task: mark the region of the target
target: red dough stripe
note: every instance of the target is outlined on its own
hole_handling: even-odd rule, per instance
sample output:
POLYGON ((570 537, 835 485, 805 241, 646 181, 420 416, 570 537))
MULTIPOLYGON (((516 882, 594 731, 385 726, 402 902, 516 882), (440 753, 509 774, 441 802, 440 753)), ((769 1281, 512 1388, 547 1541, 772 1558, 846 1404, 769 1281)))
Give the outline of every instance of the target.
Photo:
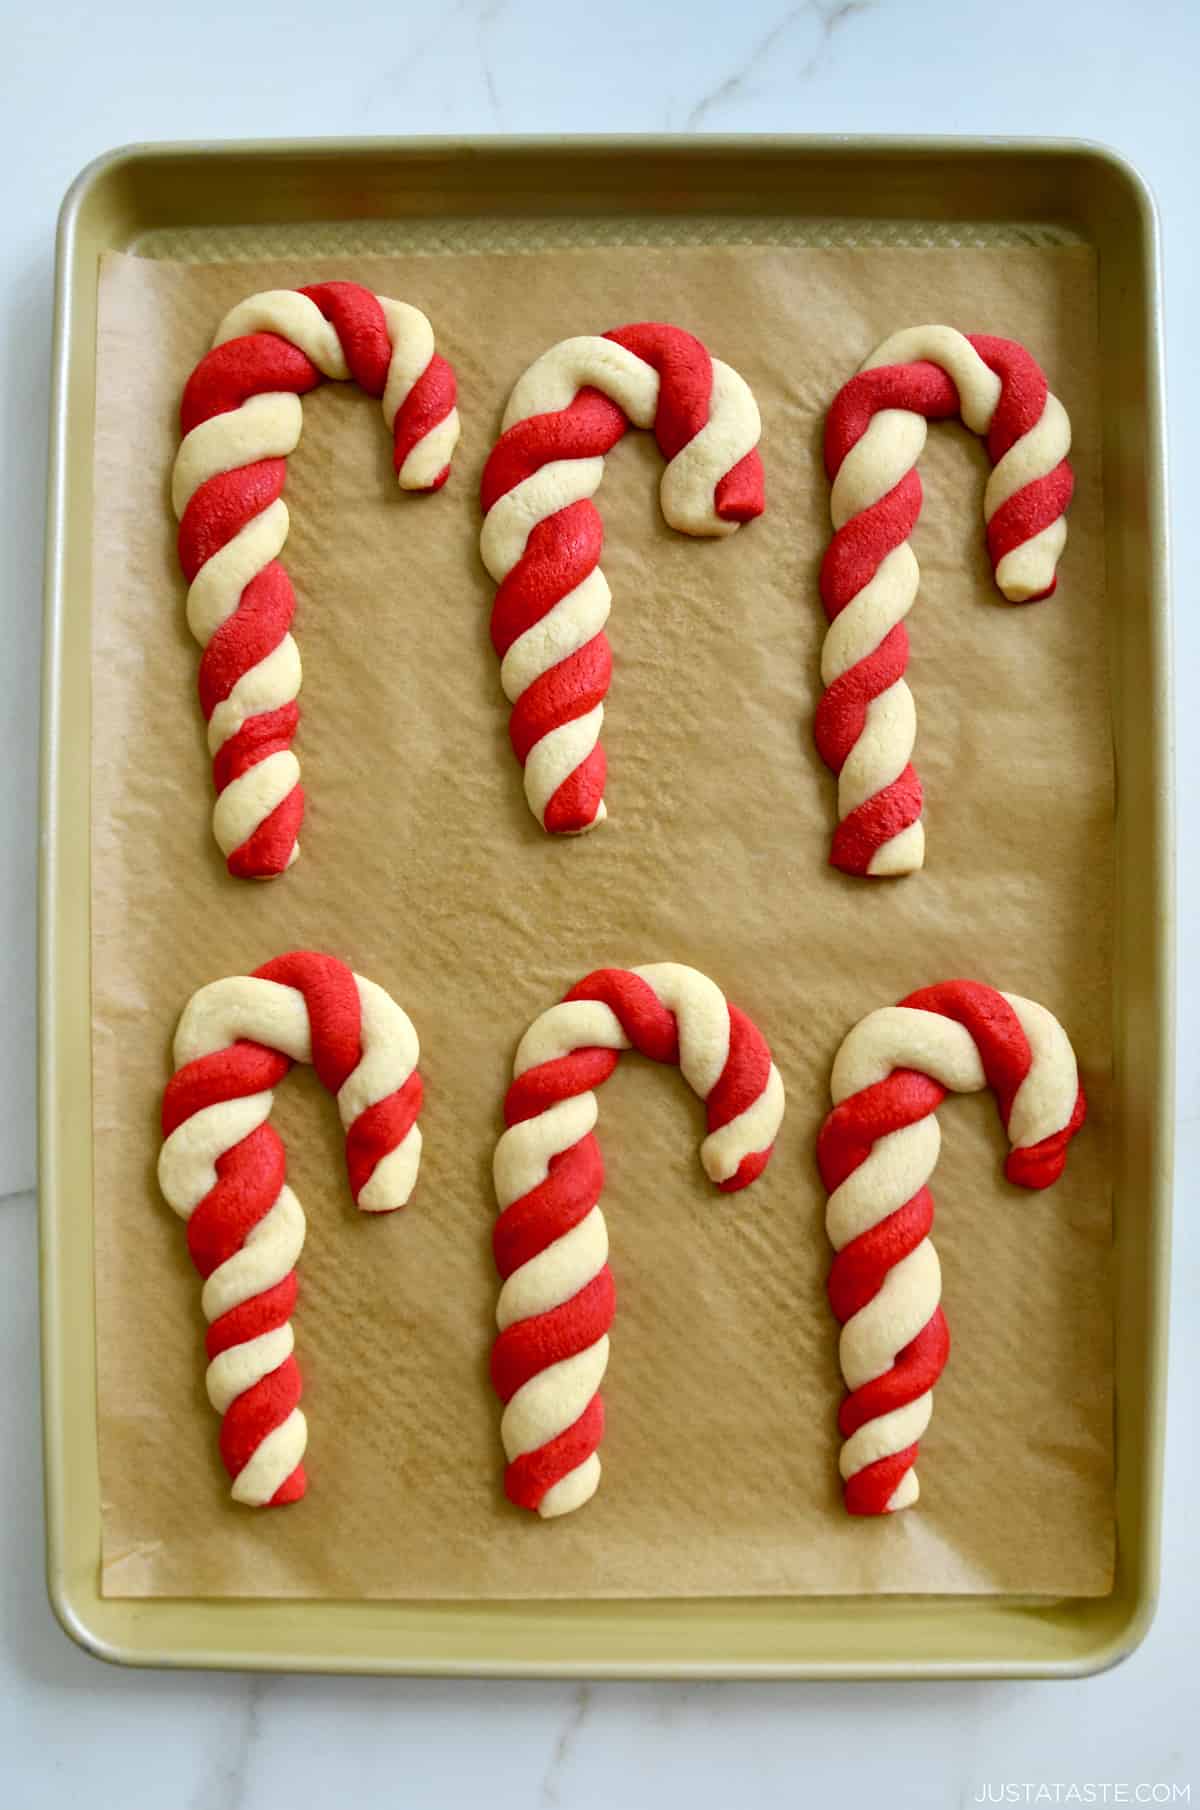
POLYGON ((334 326, 352 378, 369 395, 380 398, 384 393, 392 352, 384 311, 375 295, 358 284, 337 281, 301 287, 299 292, 311 300, 334 326))
POLYGON ((299 715, 298 706, 293 702, 246 719, 241 728, 222 745, 213 759, 214 782, 221 791, 235 779, 268 756, 289 746, 299 715))
POLYGON ((185 387, 180 410, 180 429, 184 436, 208 419, 232 411, 257 394, 287 392, 302 395, 322 382, 320 371, 299 348, 274 333, 257 333, 230 340, 210 351, 194 369, 185 387))
POLYGON ((304 997, 310 1023, 313 1066, 324 1086, 336 1095, 361 1059, 361 1009, 357 986, 350 968, 334 958, 313 952, 299 951, 275 958, 254 971, 254 977, 298 989, 304 997))
POLYGON ((245 1301, 214 1320, 206 1331, 206 1353, 210 1362, 222 1352, 281 1327, 292 1317, 298 1291, 296 1271, 291 1270, 280 1282, 245 1301))
POLYGON ((847 1512, 857 1516, 879 1515, 889 1512, 888 1505, 904 1475, 915 1463, 919 1449, 915 1443, 902 1451, 867 1466, 845 1482, 844 1499, 847 1512))
POLYGON ((281 1053, 249 1040, 240 1040, 233 1045, 188 1063, 173 1075, 164 1092, 161 1113, 161 1127, 164 1140, 189 1117, 213 1104, 273 1089, 291 1068, 290 1059, 281 1053))
POLYGON ((830 1112, 820 1131, 817 1144, 818 1165, 826 1191, 832 1194, 866 1159, 878 1139, 926 1117, 944 1100, 946 1090, 933 1078, 913 1070, 897 1069, 882 1081, 849 1097, 830 1112))
POLYGON ((585 498, 533 526, 522 558, 499 586, 493 606, 490 629, 494 650, 501 660, 516 640, 545 616, 564 597, 578 586, 599 562, 603 540, 603 521, 593 504, 585 498))
POLYGON ((237 1478, 264 1439, 284 1423, 300 1401, 302 1391, 300 1373, 294 1357, 289 1356, 280 1366, 234 1399, 223 1415, 219 1438, 221 1455, 230 1477, 237 1478))
MULTIPOLYGON (((674 1016, 660 1001, 649 984, 628 970, 602 969, 587 976, 567 993, 566 1000, 595 999, 609 1006, 635 1050, 663 1063, 678 1061, 678 1028, 674 1016)), ((505 1102, 505 1124, 512 1125, 537 1115, 562 1100, 593 1089, 609 1077, 617 1065, 618 1051, 598 1047, 582 1048, 529 1070, 512 1081, 505 1102)))
POLYGON ((505 1472, 505 1490, 508 1497, 516 1506, 536 1510, 549 1489, 587 1460, 597 1449, 603 1437, 605 1418, 602 1396, 595 1394, 576 1422, 553 1440, 509 1463, 505 1472))
POLYGON ((423 1099, 423 1082, 415 1070, 402 1087, 366 1110, 353 1122, 346 1134, 346 1153, 351 1192, 356 1202, 380 1162, 404 1141, 417 1119, 423 1099))
POLYGON ((940 1014, 964 1026, 977 1045, 987 1081, 996 1095, 1001 1118, 1006 1128, 1016 1093, 1029 1072, 1033 1056, 1016 1012, 996 989, 965 980, 954 980, 912 992, 900 1002, 903 1007, 940 1014))
POLYGON ((897 623, 871 654, 851 667, 829 685, 819 703, 815 720, 815 738, 818 750, 828 767, 838 774, 864 729, 869 705, 904 674, 908 663, 909 645, 905 624, 897 623))
MULTIPOLYGON (((654 367, 660 375, 660 393, 653 430, 660 450, 668 461, 674 459, 709 422, 712 388, 712 358, 701 341, 683 329, 658 323, 640 323, 609 332, 606 336, 654 367)), ((715 509, 720 519, 741 522, 756 518, 764 509, 764 484, 762 464, 757 449, 752 449, 716 484, 715 509)))
POLYGON ((1010 1151, 1005 1166, 1006 1177, 1015 1184, 1034 1190, 1041 1190, 1053 1185, 1062 1173, 1066 1163, 1069 1144, 1086 1120, 1087 1106, 1084 1090, 1080 1085, 1069 1122, 1058 1132, 1029 1147, 1017 1147, 1010 1151))
MULTIPOLYGON (((1068 462, 1064 460, 1050 473, 1027 483, 995 511, 986 528, 990 556, 995 567, 1009 553, 1041 532, 1065 513, 1073 496, 1074 474, 1068 462)), ((1055 587, 1052 583, 1040 596, 1050 595, 1055 587)))
POLYGON ((574 1145, 550 1159, 546 1180, 511 1204, 496 1220, 493 1233, 493 1249, 497 1269, 503 1281, 578 1224, 599 1200, 603 1188, 604 1168, 598 1140, 590 1133, 574 1145))
POLYGON ((197 1270, 205 1279, 240 1250, 247 1236, 274 1206, 286 1179, 286 1156, 282 1142, 270 1124, 263 1124, 215 1160, 217 1183, 197 1205, 187 1222, 188 1249, 197 1270))
POLYGON ((839 1321, 843 1323, 873 1299, 885 1282, 888 1271, 912 1252, 930 1232, 933 1221, 933 1199, 928 1187, 923 1187, 912 1199, 844 1246, 835 1259, 827 1286, 831 1306, 839 1321))
POLYGON ((597 1047, 577 1050, 557 1059, 540 1064, 514 1079, 505 1095, 504 1112, 506 1125, 511 1126, 534 1117, 563 1100, 593 1089, 609 1077, 617 1066, 618 1052, 597 1047))
POLYGON ((549 462, 604 456, 618 443, 630 424, 620 407, 598 391, 585 387, 562 411, 525 418, 507 430, 493 449, 482 474, 480 498, 483 514, 487 514, 502 497, 549 462))
POLYGON ((765 1170, 770 1160, 774 1148, 773 1144, 764 1149, 747 1155, 741 1161, 734 1175, 717 1184, 722 1193, 739 1192, 753 1183, 765 1170))
POLYGON ((918 413, 931 420, 951 418, 959 412, 958 392, 951 378, 937 366, 924 360, 905 365, 881 366, 856 374, 836 395, 827 416, 824 439, 824 456, 827 476, 832 482, 849 451, 863 437, 878 411, 896 409, 918 413))
POLYGON ((203 565, 282 494, 286 476, 286 459, 268 458, 217 475, 200 484, 189 501, 179 524, 178 550, 181 567, 190 585, 203 565))
MULTIPOLYGON (((950 1350, 949 1330, 940 1305, 925 1326, 898 1354, 894 1364, 889 1370, 846 1396, 839 1411, 839 1429, 844 1439, 848 1439, 861 1426, 915 1400, 933 1387, 945 1366, 950 1350)), ((915 1446, 911 1448, 915 1461, 915 1446)))
POLYGON ((1046 378, 1039 365, 1020 343, 990 335, 967 335, 969 342, 987 365, 1001 380, 1001 393, 987 434, 987 450, 993 464, 998 463, 1020 437, 1033 429, 1042 417, 1049 391, 1046 378))
POLYGON ((770 1051, 760 1031, 740 1008, 730 1004, 728 1008, 730 1027, 729 1051, 724 1068, 706 1099, 707 1128, 710 1133, 729 1123, 750 1107, 766 1089, 771 1066, 770 1051))
MULTIPOLYGON (((274 709, 247 716, 239 728, 222 743, 212 759, 214 783, 219 791, 271 754, 288 749, 299 719, 299 707, 293 700, 274 709)), ((211 701, 213 710, 221 700, 217 698, 211 701)), ((201 669, 202 684, 204 679, 204 662, 202 658, 201 669)))
POLYGON ((244 587, 238 608, 217 628, 202 655, 199 672, 199 695, 206 722, 218 704, 228 698, 238 680, 279 646, 291 627, 296 602, 290 578, 279 561, 271 561, 244 587))
POLYGON ((565 1001, 591 1000, 603 1003, 612 1010, 633 1047, 641 1053, 659 1062, 676 1063, 679 1057, 678 1028, 674 1014, 663 1004, 647 981, 627 969, 600 969, 588 974, 565 995, 565 1001))
POLYGON ((302 1498, 306 1492, 307 1486, 306 1474, 302 1463, 289 1476, 270 1499, 269 1506, 282 1506, 302 1498))
MULTIPOLYGON (((445 359, 435 354, 397 411, 393 429, 393 468, 399 474, 409 455, 422 439, 445 420, 456 406, 457 390, 455 372, 445 359)), ((428 489, 435 492, 445 484, 450 469, 448 463, 435 477, 428 489)))
POLYGON ((240 878, 263 878, 283 873, 287 868, 304 814, 305 794, 298 784, 259 825, 247 840, 231 852, 227 859, 227 868, 232 876, 240 878))
POLYGON ((610 1268, 606 1265, 573 1297, 549 1311, 513 1323, 498 1334, 492 1350, 491 1379, 497 1394, 505 1404, 536 1374, 591 1347, 609 1331, 615 1313, 615 1288, 610 1268))
POLYGON ((864 876, 869 873, 871 862, 883 844, 908 827, 920 817, 923 797, 921 783, 910 762, 897 779, 865 801, 839 823, 832 842, 830 864, 843 872, 864 876))
POLYGON ((583 762, 573 770, 551 796, 544 813, 544 824, 549 833, 571 834, 585 830, 594 822, 604 793, 608 759, 603 748, 598 742, 583 762))
POLYGON ((602 630, 582 647, 545 671, 527 687, 512 708, 509 732, 514 752, 523 767, 536 744, 555 729, 589 713, 606 696, 612 672, 612 651, 607 637, 602 630))
POLYGON ((924 493, 919 474, 914 467, 883 498, 846 522, 834 535, 823 557, 820 579, 820 591, 828 619, 832 622, 871 580, 886 556, 909 539, 920 513, 924 493))
POLYGON ((765 512, 765 477, 760 454, 756 447, 748 453, 718 481, 715 490, 715 512, 721 520, 742 523, 755 519, 765 512))
POLYGON ((670 462, 702 430, 709 418, 712 387, 712 359, 703 343, 685 330, 656 322, 635 323, 603 335, 652 366, 660 376, 660 390, 654 425, 655 439, 664 457, 670 462))

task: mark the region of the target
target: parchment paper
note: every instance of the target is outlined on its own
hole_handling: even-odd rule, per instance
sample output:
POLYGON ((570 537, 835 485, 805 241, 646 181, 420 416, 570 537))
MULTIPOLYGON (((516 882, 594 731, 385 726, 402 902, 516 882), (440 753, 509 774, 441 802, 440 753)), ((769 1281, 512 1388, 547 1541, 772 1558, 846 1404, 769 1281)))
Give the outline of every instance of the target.
POLYGON ((95 501, 93 924, 96 1223, 104 1591, 121 1596, 475 1597, 870 1592, 1105 1593, 1113 1558, 1109 1156, 1111 816, 1093 269, 1088 251, 605 250, 190 267, 111 257, 103 269, 95 501), (254 289, 345 275, 425 307, 458 374, 465 436, 448 490, 420 501, 397 494, 378 405, 333 385, 304 400, 305 436, 287 479, 304 685, 298 750, 310 802, 298 864, 263 887, 228 879, 210 833, 211 788, 167 495, 181 386, 226 308, 254 289), (426 1091, 423 1174, 404 1215, 360 1218, 347 1195, 336 1109, 308 1070, 281 1087, 276 1115, 309 1224, 295 1325, 310 1430, 308 1498, 280 1513, 232 1505, 203 1384, 203 1320, 183 1230, 157 1193, 158 1111, 177 1015, 196 986, 305 945, 336 953, 399 997, 420 1030, 426 1091), (787 1084, 788 1112, 771 1169, 748 1193, 722 1198, 699 1170, 702 1109, 676 1073, 630 1056, 600 1096, 617 1295, 600 1494, 583 1512, 547 1525, 508 1506, 487 1359, 493 1328, 491 1155, 514 1048, 527 1023, 591 967, 667 958, 698 965, 763 1026, 787 1084), (823 625, 815 578, 829 526, 819 435, 829 398, 885 332, 926 319, 1004 333, 1035 349, 1073 420, 1078 484, 1057 597, 1027 610, 1004 605, 992 585, 981 528, 985 451, 958 425, 930 432, 911 672, 927 801, 928 865, 919 877, 869 886, 825 865, 836 789, 811 745, 823 625), (647 317, 684 322, 749 379, 763 408, 769 513, 722 544, 674 536, 658 514, 659 458, 649 435, 631 434, 611 459, 601 495, 616 665, 606 724, 609 823, 586 839, 547 839, 525 806, 487 627, 493 589, 477 557, 479 474, 512 382, 560 337, 647 317), (1092 1113, 1057 1189, 1034 1197, 1004 1183, 1004 1139, 990 1095, 946 1104, 935 1232, 954 1347, 920 1456, 920 1507, 876 1524, 845 1517, 837 1477, 839 1377, 815 1143, 838 1041, 862 1015, 920 985, 963 974, 1032 996, 1060 1014, 1078 1051, 1092 1113))

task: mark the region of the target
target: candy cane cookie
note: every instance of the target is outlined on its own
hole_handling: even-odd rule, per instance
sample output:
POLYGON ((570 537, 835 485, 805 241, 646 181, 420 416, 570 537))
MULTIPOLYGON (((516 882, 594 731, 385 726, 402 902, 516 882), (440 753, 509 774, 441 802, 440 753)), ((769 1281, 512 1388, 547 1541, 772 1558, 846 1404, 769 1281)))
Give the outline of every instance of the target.
POLYGON ((630 426, 653 430, 667 463, 659 492, 667 524, 688 535, 726 536, 763 511, 763 469, 756 449, 761 427, 757 405, 745 381, 678 326, 646 323, 565 340, 544 353, 519 379, 503 417, 503 434, 488 460, 481 483, 483 563, 498 586, 490 628, 511 710, 510 740, 524 772, 525 798, 548 833, 578 834, 604 821, 606 760, 599 739, 613 662, 605 629, 612 595, 599 565, 604 525, 591 500, 603 477, 604 459, 630 426))
POLYGON ((405 1205, 415 1184, 420 1160, 418 1040, 408 1016, 384 990, 326 954, 298 952, 277 957, 250 975, 221 979, 196 991, 183 1012, 174 1041, 176 1072, 164 1093, 158 1179, 167 1202, 186 1223, 189 1252, 204 1281, 202 1305, 207 1322, 207 1392, 221 1419, 220 1449, 237 1501, 258 1507, 292 1502, 305 1494, 304 1454, 307 1434, 290 1320, 297 1289, 295 1269, 306 1231, 301 1204, 287 1184, 285 1147, 269 1122, 275 1087, 295 1062, 310 1063, 336 1099, 345 1134, 350 1191, 362 1212, 386 1213, 405 1205))
POLYGON ((302 436, 301 396, 326 379, 353 380, 378 399, 393 440, 393 464, 402 490, 437 491, 445 481, 459 433, 454 372, 435 351, 432 328, 420 310, 352 283, 332 282, 250 296, 223 318, 209 352, 189 377, 181 405, 181 438, 171 486, 180 562, 188 583, 187 620, 202 654, 198 683, 217 791, 212 828, 233 876, 262 879, 278 876, 296 859, 305 798, 291 744, 299 719, 300 657, 290 630, 295 604, 291 582, 280 560, 290 520, 282 497, 288 457, 302 436))
POLYGON ((818 1135, 818 1162, 828 1197, 826 1224, 836 1255, 827 1288, 841 1328, 840 1362, 849 1391, 839 1413, 845 1506, 853 1515, 878 1515, 910 1506, 918 1500, 917 1445, 930 1422, 933 1387, 948 1358, 949 1336, 940 1304, 940 1267, 931 1239, 933 1203, 928 1186, 941 1146, 936 1110, 947 1093, 993 1089, 1011 1146, 1004 1171, 1012 1182, 1031 1189, 1049 1188, 1064 1170, 1069 1144, 1085 1120, 1086 1104, 1073 1049, 1063 1028, 1047 1009, 1027 999, 958 979, 922 989, 894 1006, 869 1013, 846 1037, 834 1061, 831 1085, 834 1107, 818 1135))
POLYGON ((899 875, 918 870, 925 860, 921 786, 910 760, 915 740, 915 706, 905 679, 909 648, 904 620, 916 597, 920 573, 909 540, 921 511, 922 487, 917 468, 929 421, 957 415, 984 439, 993 465, 984 496, 988 546, 999 590, 1009 602, 1031 602, 1051 595, 1067 534, 1065 515, 1073 491, 1068 417, 1036 362, 1020 344, 988 335, 966 335, 943 325, 903 330, 885 340, 835 398, 826 421, 825 456, 835 533, 823 559, 819 589, 830 624, 822 652, 823 695, 816 716, 815 737, 821 757, 838 776, 838 826, 832 842, 831 865, 854 875, 899 875))
POLYGON ((594 1089, 614 1071, 621 1050, 635 1049, 661 1062, 675 1063, 707 1107, 707 1133, 699 1153, 706 1175, 725 1193, 753 1183, 766 1167, 785 1109, 783 1084, 760 1031, 704 974, 678 963, 659 963, 633 969, 601 969, 590 974, 532 1024, 519 1045, 503 1112, 507 1127, 495 1150, 493 1173, 500 1214, 494 1230, 494 1252, 501 1279, 492 1380, 503 1404, 502 1439, 507 1459, 504 1488, 511 1501, 548 1518, 582 1507, 598 1487, 604 1414, 599 1388, 605 1371, 615 1302, 605 1222, 599 1204, 605 1170, 596 1138, 597 1104, 594 1089))

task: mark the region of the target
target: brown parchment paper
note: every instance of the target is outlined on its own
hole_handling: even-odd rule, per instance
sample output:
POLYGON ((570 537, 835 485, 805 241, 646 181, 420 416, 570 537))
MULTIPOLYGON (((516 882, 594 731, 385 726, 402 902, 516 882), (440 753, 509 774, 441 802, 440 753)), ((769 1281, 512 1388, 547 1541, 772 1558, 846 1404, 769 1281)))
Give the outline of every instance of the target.
POLYGON ((475 1597, 868 1592, 1105 1593, 1112 1576, 1109 1131, 1111 818, 1093 268, 1087 250, 922 251, 705 248, 175 266, 114 256, 103 268, 95 499, 93 920, 95 1197, 104 1591, 119 1596, 475 1597), (181 386, 225 309, 254 289, 345 275, 423 306, 458 373, 465 433, 449 488, 427 500, 397 494, 379 408, 347 385, 310 396, 287 490, 304 680, 299 751, 309 803, 299 863, 264 887, 228 879, 210 832, 211 791, 168 494, 181 386), (177 1015, 196 986, 305 945, 336 953, 398 996, 419 1027, 426 1089, 423 1174, 407 1212, 384 1220, 356 1216, 346 1189, 336 1108, 307 1070, 281 1087, 276 1117, 309 1223, 295 1324, 310 1432, 308 1498, 280 1513, 232 1505, 203 1385, 203 1320, 183 1231, 156 1191, 157 1117, 177 1015), (529 1021, 591 967, 671 958, 705 970, 764 1027, 787 1085, 788 1111, 772 1166, 751 1191, 722 1198, 699 1170, 702 1109, 676 1073, 630 1056, 600 1097, 617 1293, 601 1490, 585 1511, 547 1525, 508 1506, 487 1360, 493 1329, 491 1156, 514 1047, 529 1021), (762 406, 769 513, 722 544, 676 537, 658 515, 659 457, 649 435, 631 434, 611 458, 602 493, 616 669, 606 719, 609 823, 582 840, 547 839, 526 809, 487 629, 493 589, 478 559, 477 481, 511 384, 538 353, 562 337, 645 317, 685 323, 748 378, 762 406), (1078 483, 1057 597, 1021 611, 994 591, 982 536, 983 447, 958 425, 930 432, 911 671, 927 804, 928 866, 918 877, 868 886, 825 865, 836 789, 811 744, 824 624, 815 579, 829 527, 819 436, 829 398, 885 332, 928 319, 1010 335, 1036 350, 1073 419, 1078 483), (960 974, 1033 996, 1062 1016, 1078 1051, 1092 1113, 1057 1189, 1030 1196, 1003 1181, 1004 1138, 990 1096, 947 1102, 935 1229, 954 1348, 921 1449, 919 1508, 876 1524, 848 1520, 839 1501, 836 1412, 841 1395, 815 1143, 838 1041, 862 1015, 920 985, 960 974))

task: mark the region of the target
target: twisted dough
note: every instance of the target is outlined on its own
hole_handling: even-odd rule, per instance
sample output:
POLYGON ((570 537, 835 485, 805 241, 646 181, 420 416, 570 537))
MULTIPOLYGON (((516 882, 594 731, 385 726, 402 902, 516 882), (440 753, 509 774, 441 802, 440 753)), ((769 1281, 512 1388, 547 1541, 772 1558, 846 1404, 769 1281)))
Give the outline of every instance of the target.
POLYGON ((182 442, 175 461, 172 489, 181 564, 188 582, 188 626, 204 650, 198 681, 217 794, 213 830, 232 874, 256 879, 277 876, 296 858, 304 799, 291 741, 299 718, 300 658, 290 631, 295 602, 291 582, 278 557, 287 539, 289 518, 282 496, 288 456, 301 438, 301 396, 325 378, 354 381, 381 401, 401 488, 434 492, 445 482, 459 432, 454 372, 435 351, 431 324, 417 309, 348 282, 254 294, 223 319, 210 350, 188 380, 181 407, 182 442))
POLYGON ((909 641, 903 622, 917 594, 919 571, 909 540, 921 510, 922 488, 916 465, 926 438, 926 421, 956 415, 985 439, 993 466, 984 501, 988 545, 1000 591, 1011 602, 1030 602, 1051 595, 1067 532, 1064 518, 1073 490, 1069 420, 1031 355, 1014 342, 985 335, 966 336, 947 326, 924 326, 899 332, 882 343, 834 400, 826 423, 825 452, 835 533, 821 568, 821 595, 830 623, 822 654, 823 695, 814 727, 820 755, 839 778, 837 827, 830 862, 847 873, 876 876, 914 872, 924 861, 921 785, 910 762, 916 728, 915 705, 905 682, 909 641))
POLYGON ((500 1209, 493 1245, 502 1280, 491 1378, 505 1406, 501 1433, 508 1462, 504 1484, 510 1500, 547 1518, 573 1511, 594 1495, 602 1470, 597 1452, 605 1423, 599 1388, 606 1366, 615 1299, 604 1217, 598 1204, 605 1172, 593 1129, 598 1115, 594 1089, 614 1071, 619 1051, 634 1048, 658 1061, 678 1063, 687 1082, 706 1103, 708 1131, 700 1152, 706 1174, 726 1193, 744 1188, 763 1172, 784 1113, 783 1085, 761 1033, 703 974, 681 964, 661 963, 629 970, 601 969, 589 975, 531 1025, 518 1049, 504 1109, 507 1126, 494 1156, 494 1181, 500 1209))
POLYGON ((1035 1002, 968 981, 952 981, 917 991, 895 1007, 871 1012, 845 1039, 835 1060, 830 1090, 835 1104, 818 1137, 818 1162, 829 1197, 826 1230, 837 1254, 827 1286, 833 1310, 842 1324, 840 1362, 849 1390, 839 1414, 846 1507, 854 1515, 884 1514, 916 1503, 919 1493, 915 1465, 919 1439, 931 1420, 932 1390, 949 1352, 937 1255, 930 1240, 934 1201, 927 1186, 941 1146, 935 1110, 946 1094, 992 1088, 1012 1146, 1004 1171, 1011 1181, 1036 1190, 1053 1185, 1065 1166, 1068 1144, 1085 1120, 1086 1104, 1071 1044, 1055 1017, 1035 1002))
POLYGON ((257 1506, 296 1501, 307 1489, 302 1460, 307 1438, 290 1318, 296 1295, 295 1267, 306 1229, 300 1203, 285 1181, 287 1155, 269 1120, 275 1087, 294 1062, 310 1062, 336 1099, 344 1128, 350 1189, 360 1210, 379 1214, 404 1206, 415 1184, 420 1159, 418 1041, 408 1016, 383 990, 325 954, 298 952, 279 957, 247 976, 219 980, 195 992, 180 1020, 173 1047, 177 1070, 163 1097, 159 1186, 172 1209, 187 1222, 188 1248, 204 1282, 201 1306, 209 1323, 207 1387, 212 1406, 223 1416, 220 1445, 235 1500, 257 1506))
POLYGON ((756 450, 761 428, 757 406, 745 382, 690 334, 674 327, 650 322, 560 342, 534 363, 513 389, 500 438, 482 475, 482 559, 499 586, 490 625, 505 694, 512 705, 509 737, 522 768, 528 805, 547 832, 580 833, 603 821, 606 762, 599 740, 611 670, 611 649, 604 630, 612 597, 599 565, 604 527, 591 499, 601 483, 605 456, 631 425, 652 429, 668 463, 659 490, 663 514, 672 528, 696 536, 725 536, 763 510, 763 473, 756 450))

